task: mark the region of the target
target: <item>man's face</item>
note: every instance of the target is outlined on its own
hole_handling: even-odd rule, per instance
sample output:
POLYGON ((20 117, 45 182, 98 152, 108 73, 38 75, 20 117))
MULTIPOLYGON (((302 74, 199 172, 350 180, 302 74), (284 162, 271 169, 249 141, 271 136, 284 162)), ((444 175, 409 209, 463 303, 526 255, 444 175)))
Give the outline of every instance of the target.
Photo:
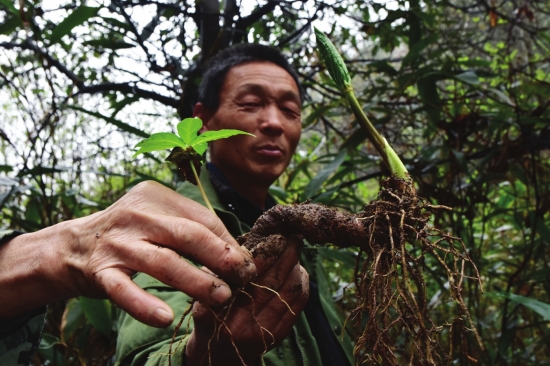
POLYGON ((268 62, 252 62, 233 67, 227 74, 224 84, 221 90, 219 108, 214 114, 203 113, 197 116, 203 118, 206 130, 237 129, 252 133, 255 137, 240 135, 212 142, 210 153, 211 160, 227 177, 233 184, 240 179, 248 179, 251 183, 269 186, 281 175, 288 165, 298 143, 301 132, 301 108, 298 88, 294 80, 283 68, 268 62))

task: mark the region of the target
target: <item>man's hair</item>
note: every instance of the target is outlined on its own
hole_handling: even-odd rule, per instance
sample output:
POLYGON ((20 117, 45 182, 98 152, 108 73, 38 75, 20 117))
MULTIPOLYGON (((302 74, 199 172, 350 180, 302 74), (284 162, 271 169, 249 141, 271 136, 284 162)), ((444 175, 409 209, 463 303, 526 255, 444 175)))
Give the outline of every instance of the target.
POLYGON ((304 93, 296 71, 290 64, 283 54, 276 48, 269 46, 257 44, 240 44, 224 49, 218 53, 207 63, 204 75, 198 91, 198 102, 202 103, 206 108, 212 112, 216 112, 219 106, 220 93, 225 80, 226 76, 230 69, 241 64, 251 62, 270 62, 282 68, 289 73, 296 83, 299 91, 301 104, 303 103, 304 93))

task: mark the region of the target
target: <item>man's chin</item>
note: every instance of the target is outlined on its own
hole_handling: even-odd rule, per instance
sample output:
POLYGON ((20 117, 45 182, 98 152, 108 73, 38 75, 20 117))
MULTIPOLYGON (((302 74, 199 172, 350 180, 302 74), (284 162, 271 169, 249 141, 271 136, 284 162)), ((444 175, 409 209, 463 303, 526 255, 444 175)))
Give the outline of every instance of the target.
POLYGON ((274 183, 283 172, 284 170, 270 168, 268 169, 259 169, 255 171, 254 172, 252 177, 250 177, 260 184, 267 186, 269 186, 274 183))

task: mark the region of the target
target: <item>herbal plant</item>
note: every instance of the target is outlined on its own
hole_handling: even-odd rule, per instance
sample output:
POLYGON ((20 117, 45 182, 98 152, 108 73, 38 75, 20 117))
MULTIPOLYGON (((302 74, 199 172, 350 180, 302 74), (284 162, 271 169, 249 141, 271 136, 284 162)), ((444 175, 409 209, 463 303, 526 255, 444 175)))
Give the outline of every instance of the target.
POLYGON ((355 215, 350 215, 318 205, 279 206, 265 213, 256 223, 244 242, 250 249, 264 237, 277 233, 287 236, 298 232, 312 243, 331 243, 339 247, 359 247, 354 276, 357 305, 348 318, 362 329, 355 345, 354 354, 357 364, 385 364, 394 365, 406 362, 432 365, 452 363, 458 350, 468 359, 475 362, 469 351, 468 333, 473 333, 479 346, 483 350, 483 344, 462 297, 466 265, 472 265, 477 276, 471 278, 481 284, 477 269, 470 258, 462 240, 428 225, 431 218, 440 209, 451 209, 445 206, 433 206, 418 196, 405 166, 385 139, 378 133, 361 108, 353 92, 350 76, 342 58, 326 35, 315 29, 320 54, 331 76, 348 101, 352 110, 358 121, 392 173, 391 177, 383 181, 378 199, 365 206, 363 211, 355 215), (428 308, 427 288, 424 273, 428 272, 426 261, 429 256, 431 266, 441 267, 447 274, 449 286, 449 301, 454 304, 454 318, 443 324, 435 324, 428 308), (278 222, 290 223, 283 228, 278 222), (458 341, 459 346, 452 347, 458 341))
POLYGON ((255 137, 254 135, 240 130, 232 129, 224 129, 216 131, 207 131, 199 135, 199 132, 203 125, 202 119, 195 117, 193 118, 187 118, 178 123, 177 128, 179 136, 173 133, 162 132, 153 134, 148 138, 139 142, 135 147, 140 149, 134 153, 133 158, 144 153, 161 150, 169 149, 173 149, 166 160, 176 164, 183 179, 188 181, 198 186, 208 208, 214 213, 214 209, 205 193, 199 178, 200 170, 204 154, 207 149, 208 142, 226 138, 237 135, 249 135, 255 137))

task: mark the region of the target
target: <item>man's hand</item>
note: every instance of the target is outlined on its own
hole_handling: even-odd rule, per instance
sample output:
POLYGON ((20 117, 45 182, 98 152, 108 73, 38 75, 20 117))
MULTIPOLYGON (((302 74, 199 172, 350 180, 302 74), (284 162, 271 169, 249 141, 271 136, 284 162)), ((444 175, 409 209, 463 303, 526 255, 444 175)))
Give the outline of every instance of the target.
POLYGON ((255 253, 255 263, 258 270, 258 277, 252 280, 252 283, 237 291, 237 295, 234 301, 223 307, 212 307, 196 302, 193 309, 194 327, 186 348, 186 361, 188 365, 242 365, 243 361, 248 365, 255 365, 259 360, 260 356, 280 342, 288 335, 298 316, 305 306, 309 295, 309 283, 308 274, 299 263, 301 239, 293 238, 287 240, 281 236, 275 235, 268 238, 271 243, 269 252, 255 253))
POLYGON ((235 283, 244 283, 256 274, 256 269, 249 255, 238 245, 215 215, 202 206, 157 183, 144 181, 107 209, 87 217, 65 222, 31 234, 26 234, 15 238, 0 248, 0 317, 9 318, 56 300, 82 295, 89 297, 107 297, 138 320, 152 326, 168 326, 173 321, 173 313, 169 306, 157 298, 147 293, 132 282, 130 276, 139 271, 144 272, 206 304, 219 306, 231 297, 231 289, 223 280, 188 263, 182 256, 206 266, 221 277, 235 283))

